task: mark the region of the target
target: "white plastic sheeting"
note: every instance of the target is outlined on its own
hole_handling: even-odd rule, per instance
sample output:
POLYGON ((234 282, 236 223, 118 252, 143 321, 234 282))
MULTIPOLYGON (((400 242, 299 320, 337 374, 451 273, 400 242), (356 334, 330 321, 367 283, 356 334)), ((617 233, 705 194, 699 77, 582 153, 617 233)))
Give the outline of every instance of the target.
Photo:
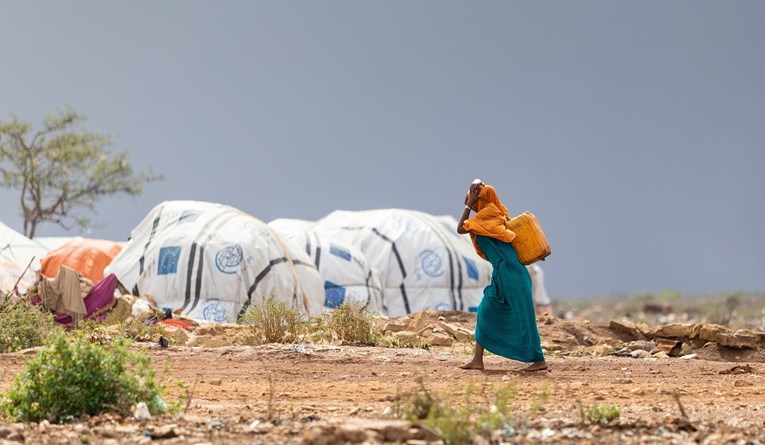
POLYGON ((85 239, 81 236, 77 236, 67 237, 62 236, 58 237, 37 237, 33 240, 40 244, 48 250, 46 251, 51 251, 56 249, 71 241, 79 241, 85 239))
POLYGON ((321 277, 308 255, 284 240, 266 224, 252 216, 230 206, 196 201, 167 201, 155 207, 132 232, 130 241, 107 269, 106 273, 114 272, 123 285, 137 295, 151 295, 160 307, 181 310, 181 314, 192 318, 217 322, 236 322, 238 317, 249 305, 261 303, 268 296, 275 295, 307 315, 318 315, 322 309, 324 294, 321 277))
POLYGON ((344 241, 323 236, 312 229, 315 224, 310 221, 280 218, 269 222, 270 226, 278 232, 286 239, 304 249, 318 269, 324 281, 325 297, 324 306, 328 308, 334 308, 344 303, 355 303, 373 313, 384 313, 382 283, 378 274, 374 271, 363 253, 351 244, 344 241))
POLYGON ((384 302, 388 316, 396 316, 427 309, 474 311, 481 299, 492 268, 489 263, 477 256, 471 244, 456 232, 456 220, 451 228, 444 220, 419 211, 396 209, 357 211, 335 211, 318 221, 312 230, 328 239, 345 241, 361 250, 374 269, 380 274, 384 288, 384 302))
POLYGON ((18 286, 20 292, 25 293, 28 287, 34 284, 36 278, 36 274, 40 269, 40 259, 47 253, 47 249, 40 244, 0 222, 0 291, 8 291, 13 290, 14 284, 21 278, 18 286), (25 274, 21 276, 30 261, 32 261, 31 265, 25 274))
POLYGON ((526 266, 530 274, 532 281, 532 289, 534 304, 541 307, 551 306, 551 302, 545 286, 544 277, 544 272, 541 266, 535 263, 530 265, 526 266))

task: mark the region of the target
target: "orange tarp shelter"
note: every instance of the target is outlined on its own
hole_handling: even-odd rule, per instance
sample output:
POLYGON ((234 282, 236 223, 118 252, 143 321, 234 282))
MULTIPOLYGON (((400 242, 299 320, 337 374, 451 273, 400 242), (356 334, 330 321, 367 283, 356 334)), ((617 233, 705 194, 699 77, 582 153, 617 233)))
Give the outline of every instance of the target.
POLYGON ((41 271, 44 276, 55 279, 61 265, 67 266, 77 271, 82 276, 90 280, 94 283, 98 283, 104 276, 104 270, 123 248, 123 243, 106 240, 85 238, 73 240, 49 252, 41 261, 41 271))

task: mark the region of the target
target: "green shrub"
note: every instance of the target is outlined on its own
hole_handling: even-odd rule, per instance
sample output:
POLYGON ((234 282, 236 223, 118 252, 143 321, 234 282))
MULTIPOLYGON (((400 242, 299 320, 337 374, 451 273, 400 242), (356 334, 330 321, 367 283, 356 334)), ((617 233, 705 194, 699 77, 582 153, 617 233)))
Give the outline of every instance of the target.
POLYGON ((331 340, 336 340, 349 344, 374 345, 377 337, 374 331, 375 326, 372 314, 367 311, 357 304, 351 303, 344 303, 330 311, 322 314, 323 325, 331 337, 331 340))
POLYGON ((53 315, 39 306, 31 305, 25 299, 10 305, 5 298, 0 308, 0 353, 14 352, 28 348, 50 344, 57 335, 62 332, 61 328, 55 324, 53 315))
POLYGON ((620 409, 617 407, 609 405, 603 405, 582 409, 582 416, 591 423, 597 423, 606 424, 620 417, 620 409))
POLYGON ((276 343, 291 343, 297 341, 304 324, 303 317, 297 309, 291 307, 285 302, 273 295, 266 298, 263 303, 250 306, 239 318, 239 323, 251 326, 251 344, 276 343))
POLYGON ((86 414, 91 415, 107 412, 129 413, 131 405, 142 401, 146 402, 151 412, 157 414, 167 409, 162 397, 163 389, 155 380, 155 372, 147 355, 129 351, 129 341, 121 337, 106 346, 90 343, 81 333, 70 340, 63 335, 57 336, 51 348, 41 351, 27 363, 26 369, 17 374, 13 387, 0 401, 0 406, 7 415, 20 421, 39 421, 45 419, 55 422, 60 422, 86 414))

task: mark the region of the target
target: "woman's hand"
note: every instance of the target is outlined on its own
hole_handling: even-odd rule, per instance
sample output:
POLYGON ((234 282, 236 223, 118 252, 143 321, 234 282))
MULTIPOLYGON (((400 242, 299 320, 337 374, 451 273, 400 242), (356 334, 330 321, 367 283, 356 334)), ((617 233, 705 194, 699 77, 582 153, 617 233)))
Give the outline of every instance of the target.
POLYGON ((483 184, 479 183, 475 183, 470 185, 470 187, 466 201, 466 205, 473 208, 475 203, 478 199, 480 195, 481 187, 482 189, 483 184))

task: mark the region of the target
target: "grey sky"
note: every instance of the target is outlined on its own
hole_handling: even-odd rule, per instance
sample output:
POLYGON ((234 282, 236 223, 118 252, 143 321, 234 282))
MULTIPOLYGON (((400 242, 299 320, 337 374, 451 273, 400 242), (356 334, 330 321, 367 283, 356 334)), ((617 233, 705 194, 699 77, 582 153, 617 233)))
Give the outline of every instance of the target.
MULTIPOLYGON (((316 219, 336 209, 353 210, 395 207, 459 216, 468 184, 477 176, 494 185, 512 213, 530 210, 541 220, 554 252, 543 265, 552 298, 590 297, 611 293, 674 290, 688 294, 765 290, 765 161, 765 3, 758 1, 593 2, 355 1, 180 1, 80 2, 5 1, 0 19, 0 120, 14 112, 37 126, 44 115, 69 102, 89 118, 87 128, 118 134, 118 147, 129 149, 135 165, 165 174, 164 182, 149 185, 143 197, 102 200, 91 237, 123 239, 151 208, 165 199, 195 199, 231 204, 266 222, 277 217, 316 219)), ((1 191, 1 221, 21 231, 16 192, 1 191)), ((43 224, 39 236, 76 234, 43 224)))

